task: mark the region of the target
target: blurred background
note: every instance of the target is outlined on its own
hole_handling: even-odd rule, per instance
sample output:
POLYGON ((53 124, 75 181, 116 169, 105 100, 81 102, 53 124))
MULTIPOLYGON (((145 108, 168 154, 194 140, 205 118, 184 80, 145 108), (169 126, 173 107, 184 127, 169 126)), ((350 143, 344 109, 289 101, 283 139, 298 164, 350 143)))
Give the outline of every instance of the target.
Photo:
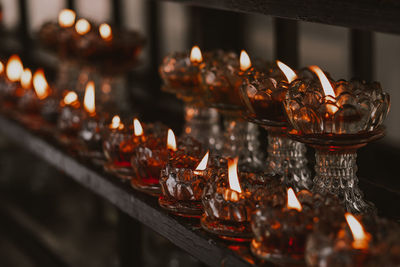
MULTIPOLYGON (((0 252, 1 266, 121 266, 121 249, 124 245, 121 230, 136 227, 142 231, 141 246, 134 246, 145 256, 138 266, 201 266, 198 262, 150 230, 127 218, 115 208, 37 158, 0 137, 0 252), (154 258, 148 251, 156 251, 160 257, 154 258)), ((235 50, 246 49, 252 58, 258 57, 272 61, 276 56, 274 19, 268 16, 243 14, 181 5, 177 3, 143 0, 77 0, 73 1, 57 0, 0 0, 1 7, 0 24, 0 56, 5 57, 13 53, 20 53, 24 63, 28 62, 32 67, 45 66, 51 74, 57 65, 57 58, 38 47, 35 34, 44 22, 56 20, 61 8, 72 7, 78 15, 98 23, 109 22, 124 28, 138 30, 148 38, 139 67, 129 73, 129 92, 125 99, 133 110, 140 113, 147 120, 161 120, 177 130, 182 124, 182 104, 173 97, 161 92, 157 68, 163 57, 169 52, 187 50, 197 43, 203 50, 219 48, 235 50), (147 105, 155 100, 157 105, 147 105)), ((393 196, 399 199, 400 193, 396 164, 400 159, 400 91, 397 87, 400 82, 400 36, 373 32, 373 52, 370 59, 373 65, 372 79, 379 81, 391 97, 392 107, 386 122, 387 135, 383 140, 362 149, 359 155, 359 174, 362 188, 369 192, 367 197, 375 202, 384 215, 399 218, 399 212, 393 204, 393 196)), ((349 29, 312 23, 298 22, 298 34, 299 66, 318 65, 329 72, 336 79, 351 79, 351 37, 349 29)), ((135 264, 134 258, 127 261, 135 264)))

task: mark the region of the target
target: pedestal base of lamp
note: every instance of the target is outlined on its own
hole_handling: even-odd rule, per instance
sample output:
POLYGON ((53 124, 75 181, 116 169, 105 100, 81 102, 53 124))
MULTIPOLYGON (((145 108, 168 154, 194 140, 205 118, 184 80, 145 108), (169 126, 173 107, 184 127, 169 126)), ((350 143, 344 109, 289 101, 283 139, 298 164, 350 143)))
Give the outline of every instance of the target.
POLYGON ((132 168, 124 166, 119 166, 115 164, 112 162, 108 162, 104 163, 103 167, 106 172, 111 173, 116 175, 120 178, 125 179, 129 179, 132 177, 133 173, 132 168))
POLYGON ((203 229, 213 234, 217 235, 221 238, 229 241, 238 242, 250 242, 253 236, 250 223, 248 222, 240 222, 224 221, 212 218, 211 218, 205 214, 201 218, 201 225, 203 229))
POLYGON ((176 215, 184 217, 193 218, 200 218, 203 213, 203 208, 201 202, 202 201, 180 201, 162 196, 160 196, 158 200, 160 206, 165 209, 176 215))
POLYGON ((150 178, 149 179, 145 179, 135 176, 133 176, 131 180, 131 186, 135 189, 137 190, 153 196, 159 196, 161 193, 161 189, 160 184, 149 180, 155 180, 150 178))
POLYGON ((282 254, 280 251, 267 248, 264 247, 261 242, 257 242, 254 238, 251 242, 250 247, 252 253, 256 256, 261 259, 267 260, 276 264, 281 265, 283 264, 293 266, 304 266, 304 254, 289 254, 291 255, 282 254))

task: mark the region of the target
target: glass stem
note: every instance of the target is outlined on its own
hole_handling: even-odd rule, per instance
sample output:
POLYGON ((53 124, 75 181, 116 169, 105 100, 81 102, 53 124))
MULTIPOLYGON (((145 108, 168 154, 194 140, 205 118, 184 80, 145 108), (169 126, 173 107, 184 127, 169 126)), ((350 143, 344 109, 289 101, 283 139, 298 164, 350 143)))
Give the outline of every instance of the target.
POLYGON ((185 103, 184 111, 185 121, 184 130, 184 134, 188 134, 200 142, 211 150, 217 151, 221 149, 222 145, 221 130, 219 124, 219 115, 216 109, 202 106, 195 105, 190 103, 185 103))
POLYGON ((357 156, 356 149, 338 149, 330 147, 316 147, 316 163, 315 167, 316 175, 314 179, 314 187, 313 191, 321 193, 331 193, 337 196, 349 212, 354 213, 375 213, 375 208, 373 204, 363 199, 363 194, 358 185, 358 179, 356 175, 357 169, 356 158, 357 156))
POLYGON ((306 149, 305 145, 301 143, 288 138, 285 133, 286 129, 281 127, 267 127, 268 133, 268 145, 267 150, 268 154, 267 163, 269 173, 274 174, 282 175, 284 182, 287 186, 293 187, 297 191, 304 189, 312 189, 312 184, 311 173, 307 166, 306 149))

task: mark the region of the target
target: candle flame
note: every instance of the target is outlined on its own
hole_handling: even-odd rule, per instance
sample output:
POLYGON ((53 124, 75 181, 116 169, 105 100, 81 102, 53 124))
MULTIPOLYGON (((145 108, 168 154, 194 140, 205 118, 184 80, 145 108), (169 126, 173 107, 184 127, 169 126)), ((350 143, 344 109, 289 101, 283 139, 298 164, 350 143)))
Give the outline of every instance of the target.
POLYGON ((36 94, 40 100, 42 100, 46 98, 49 94, 49 87, 46 79, 44 73, 43 69, 39 69, 34 73, 33 78, 33 86, 36 94))
POLYGON ((328 95, 334 98, 334 100, 336 96, 332 86, 328 79, 321 69, 317 66, 314 65, 309 67, 318 77, 320 81, 324 91, 325 95, 328 96, 328 95))
POLYGON ((80 35, 84 35, 90 31, 91 27, 90 23, 85 19, 83 18, 81 19, 80 19, 76 22, 75 27, 76 32, 80 35))
POLYGON ((190 61, 194 63, 194 62, 201 63, 203 60, 201 51, 199 47, 197 46, 193 46, 193 47, 190 54, 190 61))
POLYGON ((230 189, 231 189, 239 193, 243 192, 242 191, 239 180, 237 171, 238 157, 237 157, 233 159, 228 159, 228 178, 230 189))
POLYGON ((110 128, 113 129, 118 129, 122 130, 124 127, 124 126, 121 122, 120 116, 116 115, 112 118, 112 121, 110 125, 110 128))
POLYGON ((207 151, 207 152, 204 156, 200 162, 197 166, 195 170, 200 171, 202 171, 206 169, 207 167, 208 160, 209 156, 209 151, 207 151))
POLYGON ((140 122, 137 118, 134 118, 133 122, 134 128, 134 134, 135 136, 139 136, 143 135, 143 130, 142 126, 140 122))
POLYGON ((1 61, 0 63, 0 74, 2 74, 4 70, 4 65, 1 61))
POLYGON ((345 215, 346 219, 352 233, 353 237, 354 240, 352 244, 355 249, 364 249, 368 248, 368 244, 371 237, 368 233, 364 231, 363 227, 359 221, 351 214, 347 212, 345 215))
POLYGON ((95 110, 95 86, 93 81, 89 81, 86 86, 84 98, 84 107, 87 112, 92 116, 95 115, 96 111, 95 110))
POLYGON ((20 79, 21 85, 24 89, 28 89, 31 88, 32 80, 32 73, 30 69, 28 68, 23 71, 21 76, 20 79))
POLYGON ((62 9, 64 10, 60 11, 58 18, 59 25, 64 28, 72 27, 75 22, 76 15, 74 11, 69 9, 62 9))
POLYGON ((99 27, 99 31, 101 38, 107 41, 111 40, 112 38, 112 30, 110 26, 106 23, 102 23, 99 27))
POLYGON ((290 84, 293 80, 297 79, 297 75, 296 74, 290 67, 278 60, 276 62, 278 66, 283 73, 287 79, 290 84))
POLYGON ((173 151, 177 151, 176 139, 174 133, 170 128, 168 131, 167 144, 167 148, 172 150, 173 151))
POLYGON ((290 187, 287 191, 287 208, 290 209, 294 209, 298 211, 300 211, 302 210, 302 206, 297 198, 295 193, 293 189, 291 188, 290 187))
POLYGON ((250 58, 245 50, 242 50, 240 56, 240 69, 243 71, 245 71, 251 67, 251 62, 250 58))
POLYGON ((21 60, 18 55, 13 54, 9 59, 6 66, 6 75, 9 80, 13 82, 15 82, 19 81, 23 71, 23 65, 21 60))
POLYGON ((66 105, 70 105, 79 99, 78 98, 78 97, 76 93, 72 91, 71 91, 69 92, 65 95, 65 96, 63 100, 66 105))

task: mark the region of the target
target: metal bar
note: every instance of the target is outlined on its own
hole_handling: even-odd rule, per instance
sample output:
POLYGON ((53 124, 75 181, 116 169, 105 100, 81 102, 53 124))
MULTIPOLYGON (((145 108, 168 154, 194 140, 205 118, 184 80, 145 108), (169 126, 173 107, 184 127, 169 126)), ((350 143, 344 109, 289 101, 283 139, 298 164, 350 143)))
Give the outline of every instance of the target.
POLYGON ((373 33, 369 31, 357 30, 350 30, 351 50, 351 73, 352 77, 364 80, 369 81, 373 80, 374 76, 374 59, 374 37, 373 33))
POLYGON ((66 6, 67 8, 72 10, 76 10, 75 0, 66 0, 66 6))
POLYGON ((274 24, 275 46, 275 58, 278 59, 291 67, 295 68, 299 67, 299 45, 298 23, 297 21, 278 18, 275 18, 274 24))
POLYGON ((111 0, 112 8, 112 18, 115 25, 115 26, 119 27, 123 26, 124 18, 123 20, 122 4, 121 0, 111 0))
POLYGON ((19 28, 19 39, 20 39, 23 46, 23 56, 26 61, 30 57, 32 49, 31 48, 31 39, 29 35, 29 29, 28 24, 29 26, 29 20, 27 8, 27 4, 26 0, 19 0, 19 17, 20 15, 19 23, 20 21, 19 28))
POLYGON ((161 41, 159 31, 160 33, 160 18, 159 14, 160 12, 159 3, 156 1, 146 1, 146 11, 147 15, 146 17, 147 33, 149 40, 148 51, 150 59, 150 67, 149 71, 150 75, 150 80, 154 88, 158 88, 161 83, 158 73, 158 66, 160 62, 160 45, 159 47, 161 41))

